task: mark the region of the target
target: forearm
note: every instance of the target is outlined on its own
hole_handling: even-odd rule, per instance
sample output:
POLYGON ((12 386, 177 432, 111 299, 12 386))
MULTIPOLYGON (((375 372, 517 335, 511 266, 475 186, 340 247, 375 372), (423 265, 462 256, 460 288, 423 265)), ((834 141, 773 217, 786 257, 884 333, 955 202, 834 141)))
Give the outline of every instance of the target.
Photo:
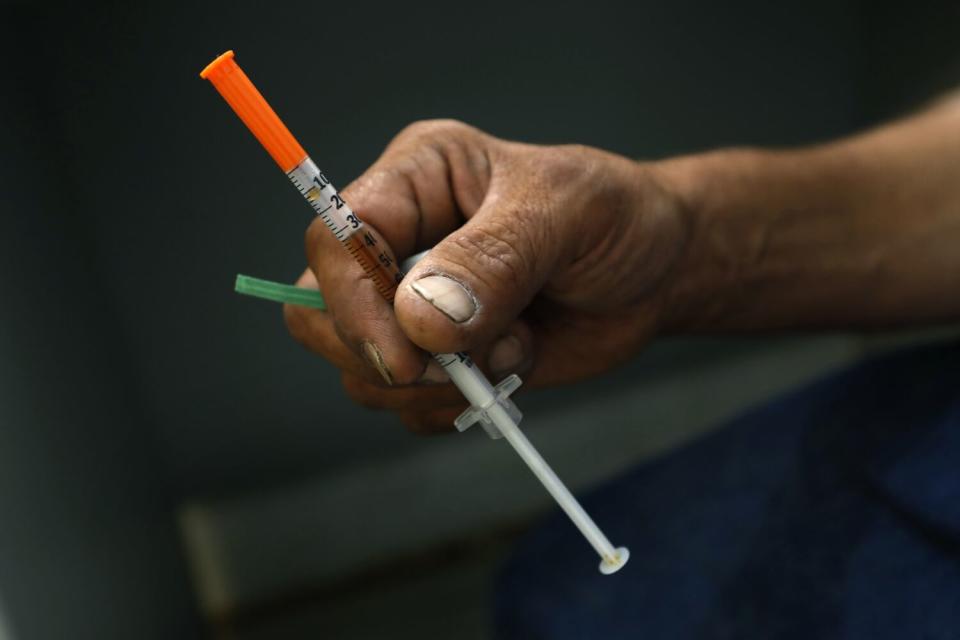
POLYGON ((822 328, 870 328, 960 320, 960 100, 953 99, 909 119, 833 144, 793 151, 728 150, 663 162, 662 168, 685 203, 689 218, 689 231, 684 251, 668 286, 664 330, 670 332, 713 330, 723 331, 822 328))

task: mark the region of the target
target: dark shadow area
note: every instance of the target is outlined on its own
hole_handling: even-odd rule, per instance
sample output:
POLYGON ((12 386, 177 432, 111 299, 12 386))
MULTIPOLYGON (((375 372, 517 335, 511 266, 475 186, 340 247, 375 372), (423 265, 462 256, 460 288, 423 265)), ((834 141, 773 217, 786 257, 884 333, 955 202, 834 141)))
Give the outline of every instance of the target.
MULTIPOLYGON (((951 3, 811 2, 789 7, 756 0, 735 5, 693 1, 534 6, 522 3, 218 3, 201 6, 102 4, 71 6, 17 4, 0 9, 0 50, 5 87, 0 93, 0 529, 0 595, 15 638, 192 637, 201 632, 176 531, 175 509, 185 498, 234 495, 292 483, 340 466, 429 445, 405 432, 395 418, 354 407, 342 392, 336 370, 289 339, 278 306, 235 296, 231 286, 237 272, 292 282, 304 268, 303 237, 311 212, 198 72, 214 56, 229 48, 333 182, 344 186, 374 160, 393 135, 414 120, 443 117, 464 120, 499 136, 543 143, 579 142, 643 159, 732 144, 787 146, 827 140, 899 113, 951 86, 959 74, 954 27, 960 10, 951 3)), ((624 388, 768 343, 705 339, 666 342, 618 372, 571 390, 531 394, 529 408, 576 403, 593 393, 624 388)))

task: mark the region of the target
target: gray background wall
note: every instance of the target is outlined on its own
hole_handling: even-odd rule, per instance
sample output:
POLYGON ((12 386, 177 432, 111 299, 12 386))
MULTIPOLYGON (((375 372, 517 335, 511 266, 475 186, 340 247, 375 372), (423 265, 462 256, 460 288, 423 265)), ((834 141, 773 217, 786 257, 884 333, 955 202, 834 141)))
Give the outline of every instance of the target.
MULTIPOLYGON (((357 409, 343 397, 333 367, 306 354, 286 336, 278 308, 232 294, 236 272, 292 281, 303 267, 302 237, 309 211, 198 72, 215 54, 232 47, 246 70, 335 183, 343 186, 373 160, 393 134, 413 119, 456 117, 505 137, 541 142, 582 142, 637 157, 653 157, 729 144, 789 145, 828 139, 902 111, 958 77, 952 34, 958 11, 947 3, 918 3, 887 9, 856 2, 718 3, 691 1, 596 4, 314 3, 297 7, 235 3, 196 7, 101 5, 66 8, 21 4, 0 8, 1 114, 0 137, 0 605, 15 638, 185 637, 202 632, 189 575, 193 573, 206 606, 236 607, 233 594, 269 599, 287 574, 260 581, 262 566, 232 574, 197 550, 197 530, 226 538, 207 542, 207 552, 249 558, 249 547, 233 553, 223 505, 231 505, 283 539, 288 509, 255 505, 298 504, 300 509, 358 468, 372 484, 380 471, 434 450, 437 470, 458 445, 437 445, 408 436, 393 417, 357 409), (220 599, 209 597, 210 570, 220 581, 220 599)), ((672 384, 663 397, 689 397, 691 380, 718 362, 740 363, 756 354, 792 348, 790 343, 696 340, 658 346, 633 365, 591 386, 523 397, 529 416, 558 406, 575 412, 598 388, 612 389, 628 400, 668 373, 672 384)), ((822 359, 771 359, 761 377, 792 381, 853 356, 858 349, 845 341, 818 343, 822 359)), ((679 423, 693 432, 719 409, 705 407, 679 423)), ((746 403, 754 378, 745 375, 729 392, 746 403)), ((307 564, 299 580, 320 579, 327 564, 307 564)), ((535 435, 550 442, 546 426, 535 435)))

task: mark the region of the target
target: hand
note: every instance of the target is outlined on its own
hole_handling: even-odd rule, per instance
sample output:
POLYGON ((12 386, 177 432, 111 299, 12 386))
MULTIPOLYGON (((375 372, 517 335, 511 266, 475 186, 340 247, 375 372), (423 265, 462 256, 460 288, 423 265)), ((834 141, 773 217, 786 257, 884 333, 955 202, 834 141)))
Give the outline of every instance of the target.
POLYGON ((284 310, 289 330, 296 339, 343 370, 343 385, 354 400, 367 406, 397 411, 406 425, 419 432, 447 431, 466 403, 427 352, 468 351, 495 383, 510 372, 522 373, 527 386, 558 385, 598 374, 632 357, 657 330, 666 293, 665 280, 684 248, 688 233, 685 212, 666 175, 654 164, 645 164, 583 146, 537 146, 500 140, 456 121, 430 121, 414 124, 398 135, 368 171, 342 191, 345 199, 377 236, 400 258, 433 247, 429 255, 414 267, 400 284, 392 306, 380 297, 370 280, 318 219, 306 233, 307 269, 297 284, 322 290, 330 308, 325 312, 288 305, 284 310))

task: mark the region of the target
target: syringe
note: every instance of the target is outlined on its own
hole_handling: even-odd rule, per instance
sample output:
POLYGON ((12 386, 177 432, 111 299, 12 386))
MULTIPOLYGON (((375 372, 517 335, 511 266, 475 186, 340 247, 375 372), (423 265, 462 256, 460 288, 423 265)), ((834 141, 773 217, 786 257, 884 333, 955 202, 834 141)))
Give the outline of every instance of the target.
MULTIPOLYGON (((334 235, 361 266, 384 298, 391 302, 404 275, 390 253, 365 226, 303 149, 235 61, 233 51, 228 51, 211 62, 199 75, 209 80, 277 163, 334 235)), ((629 551, 624 547, 615 548, 518 427, 522 414, 509 397, 521 384, 520 378, 512 374, 494 387, 466 353, 432 354, 471 405, 454 423, 460 432, 479 422, 491 438, 504 437, 512 446, 601 557, 600 571, 605 574, 615 573, 628 561, 629 551)))

